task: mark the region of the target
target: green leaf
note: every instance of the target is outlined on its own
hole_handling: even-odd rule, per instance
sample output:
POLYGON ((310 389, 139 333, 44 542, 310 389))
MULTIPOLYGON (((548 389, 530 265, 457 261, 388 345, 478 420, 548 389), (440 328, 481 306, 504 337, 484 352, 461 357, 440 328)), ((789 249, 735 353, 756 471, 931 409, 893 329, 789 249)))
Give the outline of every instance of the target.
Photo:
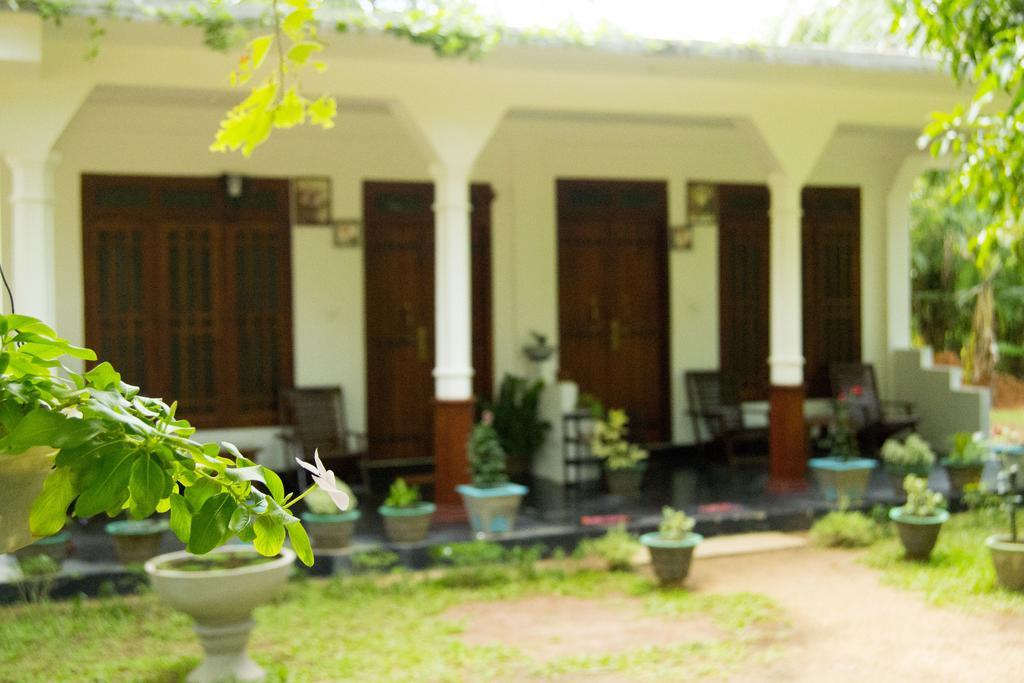
POLYGON ((291 546, 302 563, 307 566, 312 566, 314 557, 308 536, 300 521, 295 521, 285 526, 291 546))
POLYGON ((273 42, 273 35, 267 35, 253 39, 249 45, 251 51, 252 61, 251 69, 254 71, 260 68, 273 42))
POLYGON ((66 468, 58 468, 51 472, 44 482, 42 491, 32 504, 29 521, 31 531, 33 535, 41 537, 50 536, 59 532, 64 526, 66 520, 68 508, 78 493, 75 483, 74 471, 66 468))
POLYGON ((116 508, 128 498, 128 485, 137 451, 124 446, 103 455, 84 472, 80 485, 81 494, 75 504, 75 515, 81 517, 89 517, 116 508))
POLYGON ((272 498, 279 503, 283 501, 285 493, 283 483, 280 477, 272 470, 265 467, 261 467, 263 474, 265 483, 272 498))
POLYGON ((68 418, 61 414, 51 410, 42 408, 37 408, 23 416, 7 436, 0 440, 0 450, 15 453, 21 452, 33 446, 50 445, 56 438, 62 425, 68 418))
POLYGON ((295 44, 288 50, 287 55, 288 60, 297 65, 304 65, 314 53, 323 50, 323 46, 315 42, 306 41, 295 44))
POLYGON ((159 458, 150 453, 146 453, 137 459, 132 468, 129 486, 129 490, 131 497, 131 506, 130 510, 133 516, 140 518, 148 517, 154 513, 161 499, 165 498, 170 491, 172 484, 171 478, 164 469, 159 458))
POLYGON ((237 506, 236 502, 228 492, 222 492, 207 499, 197 513, 193 516, 187 548, 191 552, 195 554, 204 554, 214 549, 224 541, 228 531, 228 525, 237 506))
POLYGON ((254 546, 259 553, 265 556, 273 556, 280 552, 284 542, 286 533, 284 526, 281 521, 269 515, 263 515, 256 518, 253 528, 255 533, 254 546))
POLYGON ((190 506, 193 511, 198 510, 203 506, 207 499, 219 492, 221 489, 216 483, 204 477, 202 477, 186 489, 184 495, 190 506))
POLYGON ((188 544, 193 516, 192 510, 187 501, 183 496, 175 492, 171 494, 169 499, 170 507, 170 528, 177 538, 182 542, 188 544))
POLYGON ((309 104, 307 110, 311 124, 318 125, 328 130, 334 126, 334 122, 337 112, 337 104, 335 99, 330 96, 324 95, 309 104))
POLYGON ((86 379, 94 386, 99 389, 104 390, 117 389, 121 381, 121 377, 107 361, 99 364, 85 374, 86 379))

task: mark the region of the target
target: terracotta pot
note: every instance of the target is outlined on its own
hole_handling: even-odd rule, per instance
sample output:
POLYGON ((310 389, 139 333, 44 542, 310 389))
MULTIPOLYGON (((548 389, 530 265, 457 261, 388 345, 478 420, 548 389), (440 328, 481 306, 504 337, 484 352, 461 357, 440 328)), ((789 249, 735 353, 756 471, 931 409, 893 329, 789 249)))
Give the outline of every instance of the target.
POLYGON ((629 498, 639 497, 642 483, 646 468, 642 463, 626 468, 605 468, 606 479, 610 493, 629 498))
MULTIPOLYGON (((248 683, 265 681, 265 671, 247 655, 248 637, 253 626, 252 613, 255 607, 270 601, 292 572, 295 555, 289 548, 283 548, 279 556, 269 561, 232 568, 223 568, 189 571, 166 566, 178 560, 198 559, 193 555, 184 551, 157 556, 144 564, 155 592, 171 607, 192 617, 195 621, 195 631, 207 656, 187 677, 187 683, 219 683, 227 680, 248 683)), ((210 552, 209 556, 238 552, 258 559, 257 551, 247 546, 223 546, 210 552)))
POLYGON ((670 585, 682 583, 688 575, 692 560, 693 551, 696 545, 704 539, 702 535, 691 532, 681 540, 671 540, 662 538, 660 532, 651 532, 640 536, 640 542, 648 548, 655 574, 662 585, 670 585))
POLYGON ((404 508, 382 506, 378 509, 383 518, 386 534, 389 540, 394 543, 416 543, 424 540, 429 530, 431 518, 436 508, 433 503, 422 502, 415 506, 404 508))
POLYGON ((898 533, 905 550, 905 554, 908 559, 921 560, 928 560, 938 538, 942 526, 949 517, 949 512, 942 510, 934 515, 924 517, 912 516, 904 513, 902 508, 892 508, 889 513, 889 517, 896 525, 898 533))
POLYGON ((302 519, 308 531, 314 549, 322 551, 328 551, 344 549, 350 545, 356 522, 361 516, 360 510, 350 510, 334 514, 319 514, 308 512, 302 513, 302 519))
POLYGON ((0 454, 0 537, 0 554, 9 553, 31 544, 39 538, 32 535, 29 528, 29 516, 32 504, 41 491, 46 478, 52 470, 56 450, 46 447, 36 447, 19 454, 0 454))
POLYGON ((470 485, 462 485, 455 487, 462 497, 472 529, 479 538, 508 532, 514 529, 522 499, 528 491, 527 487, 517 484, 510 483, 493 487, 478 487, 470 485))

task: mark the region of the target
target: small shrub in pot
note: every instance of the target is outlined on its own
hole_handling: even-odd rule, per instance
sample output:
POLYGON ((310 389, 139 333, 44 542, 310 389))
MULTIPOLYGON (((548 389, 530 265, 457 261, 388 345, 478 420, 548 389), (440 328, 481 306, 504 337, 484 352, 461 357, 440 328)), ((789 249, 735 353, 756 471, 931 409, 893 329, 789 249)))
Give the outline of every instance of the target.
POLYGON ((1024 497, 1024 484, 1021 480, 1019 465, 1011 465, 1001 471, 997 480, 997 491, 1003 501, 1008 514, 1009 534, 1003 535, 992 535, 986 539, 994 564, 999 584, 1005 588, 1017 591, 1024 590, 1024 539, 1021 539, 1017 523, 1017 513, 1024 497))
POLYGON ((596 423, 591 443, 591 452, 594 457, 604 460, 605 473, 610 493, 627 497, 635 497, 639 495, 648 456, 648 452, 637 445, 627 441, 629 418, 623 409, 610 409, 607 418, 596 423))
POLYGON ((894 438, 887 439, 881 448, 881 456, 894 491, 898 496, 902 497, 904 490, 904 482, 907 475, 912 474, 920 477, 927 478, 936 461, 935 453, 927 442, 919 434, 910 434, 904 441, 894 438))
POLYGON ((944 508, 945 501, 941 494, 928 490, 927 479, 910 474, 905 477, 904 488, 906 495, 906 502, 903 506, 893 508, 888 515, 895 524, 906 553, 906 557, 910 559, 925 560, 929 558, 938 538, 943 523, 948 520, 949 514, 944 508))
POLYGON ((695 522, 682 511, 665 506, 662 512, 662 517, 658 531, 645 534, 640 537, 640 542, 648 548, 655 573, 662 585, 670 585, 680 583, 687 577, 691 565, 693 550, 703 538, 700 534, 692 532, 695 522))
POLYGON ((422 541, 428 534, 431 518, 436 508, 434 504, 421 499, 419 488, 415 486, 409 486, 403 478, 398 478, 391 485, 388 496, 378 510, 383 517, 386 533, 390 541, 398 543, 412 543, 422 541))
POLYGON ((950 493, 952 497, 961 497, 967 487, 979 484, 985 463, 988 458, 988 450, 982 433, 958 432, 952 437, 953 447, 949 454, 941 463, 947 471, 950 484, 950 493))
POLYGON ((349 502, 345 508, 339 508, 328 492, 318 488, 310 492, 304 499, 307 510, 302 513, 302 520, 306 524, 314 550, 332 551, 346 548, 351 542, 356 522, 361 517, 356 497, 344 482, 337 482, 338 489, 342 491, 348 496, 349 502))
POLYGON ((474 533, 480 538, 513 530, 522 499, 528 491, 527 487, 510 482, 506 469, 507 456, 494 425, 494 415, 489 411, 484 411, 481 419, 471 433, 467 447, 472 484, 456 486, 462 498, 474 533))
MULTIPOLYGON (((856 436, 852 426, 849 401, 854 400, 846 392, 841 392, 834 403, 834 417, 827 436, 818 444, 828 453, 827 457, 809 459, 808 463, 818 488, 827 501, 842 508, 858 504, 862 501, 870 479, 871 472, 877 464, 875 460, 860 457, 856 436)), ((860 387, 853 387, 850 392, 855 400, 862 392, 860 387)))

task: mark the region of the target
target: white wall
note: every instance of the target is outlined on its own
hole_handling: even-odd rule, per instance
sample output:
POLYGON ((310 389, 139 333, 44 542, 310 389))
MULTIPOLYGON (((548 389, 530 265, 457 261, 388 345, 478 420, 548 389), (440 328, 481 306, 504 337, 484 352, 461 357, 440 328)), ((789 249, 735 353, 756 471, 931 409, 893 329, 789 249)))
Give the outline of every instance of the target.
MULTIPOLYGON (((684 191, 687 180, 764 183, 768 170, 741 128, 725 121, 675 120, 637 122, 514 115, 502 121, 478 161, 473 180, 491 182, 496 192, 493 213, 493 251, 495 375, 528 370, 519 350, 531 329, 549 334, 557 345, 557 248, 555 182, 560 177, 663 180, 668 183, 670 224, 685 221, 684 191)), ((64 335, 83 341, 80 199, 81 173, 180 175, 215 175, 228 171, 267 176, 330 175, 333 180, 334 216, 360 217, 362 180, 427 180, 427 165, 398 121, 383 107, 362 106, 341 111, 336 129, 326 132, 307 130, 279 132, 248 161, 209 153, 206 149, 224 103, 119 101, 108 96, 89 100, 56 144, 62 160, 56 175, 59 291, 58 326, 64 335)), ((365 391, 362 251, 334 248, 327 229, 299 228, 292 230, 296 383, 339 383, 345 388, 350 427, 365 429, 365 391)), ((811 184, 862 185, 863 350, 867 360, 885 364, 884 202, 895 154, 892 137, 858 131, 838 133, 811 178, 811 184)), ((674 439, 688 440, 682 382, 683 369, 718 366, 717 230, 700 227, 692 251, 670 251, 670 358, 674 439)), ((252 434, 241 446, 269 444, 272 436, 252 434)))

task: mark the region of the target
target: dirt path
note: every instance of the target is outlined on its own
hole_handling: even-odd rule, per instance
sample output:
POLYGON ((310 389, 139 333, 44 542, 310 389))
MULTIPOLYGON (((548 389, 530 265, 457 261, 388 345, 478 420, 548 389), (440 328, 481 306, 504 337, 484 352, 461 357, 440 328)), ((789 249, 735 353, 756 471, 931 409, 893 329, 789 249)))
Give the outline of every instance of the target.
POLYGON ((791 628, 780 644, 780 658, 767 667, 733 676, 731 681, 842 682, 911 682, 945 683, 1015 679, 1024 666, 1024 618, 985 613, 972 614, 928 606, 919 594, 882 585, 880 572, 857 563, 857 553, 809 549, 707 560, 697 563, 690 584, 693 590, 720 592, 752 591, 772 597, 786 610, 791 628))
MULTIPOLYGON (((802 683, 962 683, 966 681, 1020 680, 1019 672, 1024 671, 1024 618, 992 613, 972 613, 928 606, 920 594, 883 585, 880 572, 858 563, 859 553, 805 548, 794 550, 699 559, 687 583, 693 591, 720 593, 754 592, 770 597, 782 607, 786 622, 772 639, 770 662, 744 664, 728 680, 738 683, 771 682, 802 683)), ((466 638, 476 644, 504 643, 534 654, 540 660, 561 656, 623 651, 651 644, 678 644, 707 639, 715 628, 702 618, 673 624, 644 615, 635 605, 615 604, 632 600, 622 595, 607 603, 566 598, 528 599, 512 603, 464 605, 449 616, 474 623, 466 638)), ((588 682, 630 680, 617 676, 586 676, 588 682)), ((577 681, 571 676, 558 681, 577 681)))

